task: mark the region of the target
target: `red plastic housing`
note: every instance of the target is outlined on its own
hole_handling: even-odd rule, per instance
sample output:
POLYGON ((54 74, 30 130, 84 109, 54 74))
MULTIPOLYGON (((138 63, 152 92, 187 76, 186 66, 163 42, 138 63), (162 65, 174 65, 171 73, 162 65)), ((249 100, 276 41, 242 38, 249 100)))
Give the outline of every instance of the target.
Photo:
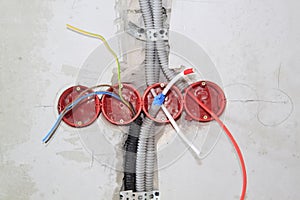
MULTIPOLYGON (((154 116, 150 116, 149 112, 148 111, 154 99, 154 98, 150 90, 153 89, 155 90, 156 94, 160 94, 163 90, 166 85, 165 83, 157 83, 150 86, 148 87, 144 93, 143 98, 143 110, 148 117, 153 120, 159 123, 165 123, 169 122, 169 121, 164 113, 161 108, 157 115, 155 119, 154 116)), ((173 86, 167 94, 165 100, 164 105, 170 113, 174 119, 176 119, 181 115, 183 108, 183 98, 180 91, 177 87, 173 86)))
MULTIPOLYGON (((129 107, 119 100, 107 95, 103 95, 102 100, 102 111, 103 115, 107 120, 113 124, 119 125, 123 125, 128 124, 134 121, 139 115, 142 109, 142 103, 141 98, 138 91, 134 88, 131 86, 127 84, 123 84, 122 93, 124 100, 130 103, 134 109, 135 114, 132 111, 129 107)), ((108 91, 118 94, 118 85, 115 85, 112 90, 111 87, 108 91)))
MULTIPOLYGON (((87 126, 93 123, 98 117, 101 111, 101 104, 99 99, 97 95, 96 96, 92 96, 84 100, 83 100, 63 117, 63 121, 70 126, 79 128, 87 126)), ((79 86, 74 86, 67 89, 62 93, 58 101, 58 105, 57 108, 59 113, 60 113, 81 94, 84 90, 88 89, 88 88, 84 86, 78 85, 79 86)), ((85 92, 81 95, 84 95, 92 92, 94 91, 90 90, 85 92)))
POLYGON ((201 101, 203 103, 218 116, 220 116, 223 112, 225 108, 226 104, 226 99, 223 90, 216 84, 212 82, 208 81, 201 81, 192 84, 186 89, 184 99, 184 104, 185 110, 188 116, 193 119, 197 121, 206 122, 212 121, 213 119, 208 113, 201 108, 197 102, 197 101, 201 101))

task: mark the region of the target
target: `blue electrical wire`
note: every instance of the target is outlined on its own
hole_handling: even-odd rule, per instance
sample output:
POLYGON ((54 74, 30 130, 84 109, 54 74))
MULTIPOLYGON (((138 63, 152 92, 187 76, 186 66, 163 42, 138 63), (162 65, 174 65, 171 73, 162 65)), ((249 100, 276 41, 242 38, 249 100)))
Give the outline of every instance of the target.
POLYGON ((47 142, 49 139, 54 133, 56 129, 57 129, 65 114, 72 109, 77 105, 83 100, 91 96, 98 95, 108 95, 113 97, 121 101, 121 98, 117 95, 111 92, 101 91, 97 91, 85 95, 77 99, 68 106, 66 108, 65 112, 61 113, 58 117, 55 123, 48 133, 47 134, 42 140, 43 143, 47 143, 47 142))

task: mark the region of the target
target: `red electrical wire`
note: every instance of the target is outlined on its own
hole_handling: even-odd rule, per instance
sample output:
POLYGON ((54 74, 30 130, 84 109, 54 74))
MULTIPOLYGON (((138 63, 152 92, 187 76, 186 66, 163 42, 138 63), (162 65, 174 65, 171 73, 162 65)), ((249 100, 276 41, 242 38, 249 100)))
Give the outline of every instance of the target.
POLYGON ((242 172, 243 180, 242 191, 240 196, 240 200, 244 200, 245 198, 247 186, 247 175, 245 163, 242 153, 238 145, 230 131, 228 129, 216 114, 214 113, 199 100, 190 92, 187 93, 210 115, 214 118, 225 132, 234 147, 239 159, 240 164, 242 172))

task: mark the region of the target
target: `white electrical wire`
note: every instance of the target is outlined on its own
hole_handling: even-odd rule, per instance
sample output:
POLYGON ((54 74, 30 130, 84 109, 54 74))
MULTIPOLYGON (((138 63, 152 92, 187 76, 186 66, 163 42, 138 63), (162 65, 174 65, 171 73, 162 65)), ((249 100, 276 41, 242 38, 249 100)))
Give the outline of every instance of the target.
POLYGON ((200 152, 188 138, 183 134, 178 125, 175 121, 174 119, 165 106, 162 106, 162 109, 165 113, 170 122, 174 128, 179 137, 193 150, 196 155, 200 158, 200 152))
MULTIPOLYGON (((201 158, 200 156, 200 152, 188 138, 183 134, 178 125, 170 113, 164 105, 162 103, 161 107, 163 111, 169 120, 179 137, 190 147, 199 158, 201 158)), ((183 78, 183 76, 190 74, 194 72, 193 69, 187 69, 175 76, 167 85, 163 91, 162 94, 165 96, 174 84, 181 78, 183 78)), ((156 97, 157 95, 154 89, 152 89, 150 90, 153 96, 156 97)))
POLYGON ((182 78, 186 75, 194 73, 194 72, 193 68, 188 68, 190 69, 187 69, 176 75, 167 85, 164 89, 162 93, 164 95, 168 94, 167 93, 171 88, 178 80, 182 78))

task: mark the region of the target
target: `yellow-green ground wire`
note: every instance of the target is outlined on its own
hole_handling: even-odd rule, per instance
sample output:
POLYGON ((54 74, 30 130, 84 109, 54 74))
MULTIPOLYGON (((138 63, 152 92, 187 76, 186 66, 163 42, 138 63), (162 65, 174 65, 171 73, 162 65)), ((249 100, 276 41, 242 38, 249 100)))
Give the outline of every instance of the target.
POLYGON ((124 104, 130 108, 130 107, 129 103, 125 101, 122 95, 122 91, 121 74, 121 68, 119 60, 117 54, 113 51, 104 37, 98 34, 93 33, 85 31, 75 27, 68 24, 67 23, 67 28, 78 33, 95 38, 99 39, 103 42, 105 46, 108 50, 113 56, 115 59, 117 66, 118 86, 119 84, 118 91, 120 98, 124 104))

